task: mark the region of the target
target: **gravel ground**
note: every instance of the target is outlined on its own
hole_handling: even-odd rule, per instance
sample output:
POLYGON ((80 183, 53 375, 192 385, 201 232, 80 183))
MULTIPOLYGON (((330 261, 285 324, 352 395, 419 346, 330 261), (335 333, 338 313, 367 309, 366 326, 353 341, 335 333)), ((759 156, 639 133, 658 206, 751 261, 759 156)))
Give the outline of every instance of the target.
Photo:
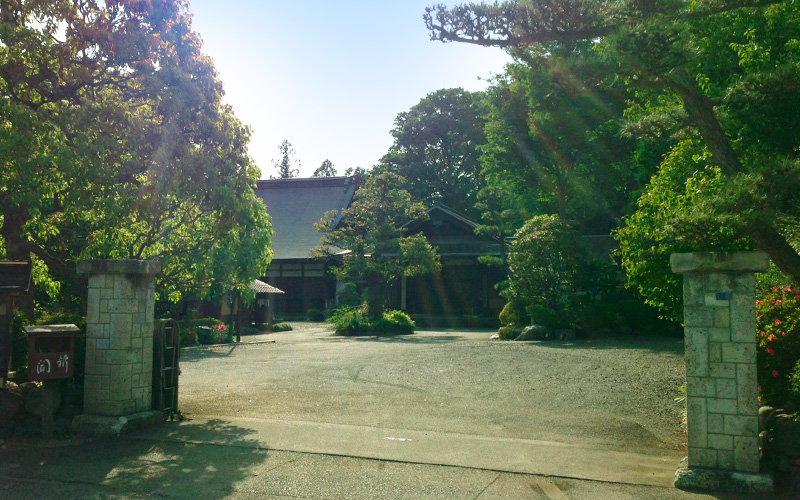
POLYGON ((243 341, 275 341, 268 343, 188 349, 183 352, 179 408, 188 416, 225 415, 283 420, 323 422, 403 429, 446 431, 485 436, 548 440, 629 451, 644 451, 659 448, 681 454, 684 437, 679 430, 678 386, 686 379, 682 340, 610 336, 573 342, 509 342, 489 340, 493 332, 423 331, 410 336, 385 338, 368 337, 350 338, 333 337, 324 325, 297 323, 293 332, 244 337, 243 341))

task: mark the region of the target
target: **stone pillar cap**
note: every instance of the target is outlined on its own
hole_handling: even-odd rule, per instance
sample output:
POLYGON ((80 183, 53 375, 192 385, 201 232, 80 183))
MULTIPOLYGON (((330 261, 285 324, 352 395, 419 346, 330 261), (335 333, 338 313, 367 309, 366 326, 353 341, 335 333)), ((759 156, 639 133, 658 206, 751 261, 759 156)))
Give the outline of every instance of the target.
POLYGON ((679 274, 692 272, 709 273, 724 272, 733 273, 745 273, 766 272, 769 267, 769 258, 767 254, 761 251, 748 251, 744 252, 713 252, 679 253, 672 254, 670 258, 671 268, 674 273, 679 274))
POLYGON ((161 270, 161 263, 156 260, 118 259, 100 259, 102 260, 81 261, 77 263, 77 272, 80 274, 129 274, 152 275, 158 274, 161 270))

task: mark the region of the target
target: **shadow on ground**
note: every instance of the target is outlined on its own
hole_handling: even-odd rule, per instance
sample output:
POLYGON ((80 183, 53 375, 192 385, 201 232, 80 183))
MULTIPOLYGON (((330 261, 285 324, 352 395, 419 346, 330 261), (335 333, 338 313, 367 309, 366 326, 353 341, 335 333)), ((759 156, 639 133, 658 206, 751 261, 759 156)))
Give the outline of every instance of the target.
POLYGON ((684 343, 682 338, 668 337, 622 336, 606 336, 602 335, 573 341, 550 340, 546 341, 525 341, 542 348, 563 349, 600 349, 604 350, 621 349, 632 349, 662 353, 669 353, 679 355, 684 355, 684 343))
MULTIPOLYGON (((221 421, 211 421, 194 426, 199 436, 225 446, 218 446, 211 452, 198 449, 203 445, 181 442, 141 440, 135 436, 54 447, 34 447, 22 450, 0 450, 0 485, 6 484, 5 490, 21 484, 29 491, 33 484, 39 489, 53 488, 52 497, 45 490, 39 498, 57 498, 56 493, 64 482, 72 484, 97 485, 110 494, 118 493, 187 498, 220 499, 231 495, 236 483, 253 475, 250 470, 267 460, 267 450, 257 447, 257 442, 247 437, 252 431, 221 421)), ((168 426, 163 434, 168 438, 171 433, 168 426)), ((18 498, 17 494, 6 498, 18 498)))

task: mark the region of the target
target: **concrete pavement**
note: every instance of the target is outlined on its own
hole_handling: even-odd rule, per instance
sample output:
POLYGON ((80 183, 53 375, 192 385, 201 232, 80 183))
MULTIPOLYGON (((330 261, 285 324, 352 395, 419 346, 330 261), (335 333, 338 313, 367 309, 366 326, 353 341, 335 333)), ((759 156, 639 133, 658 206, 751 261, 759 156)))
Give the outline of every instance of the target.
POLYGON ((454 466, 463 468, 592 480, 597 481, 652 486, 671 487, 681 459, 679 454, 647 454, 602 450, 557 442, 469 435, 446 432, 422 431, 312 422, 289 422, 265 419, 212 416, 142 435, 144 439, 224 445, 227 441, 224 434, 218 439, 206 430, 215 422, 227 422, 247 431, 247 446, 275 450, 363 458, 405 463, 454 466))
MULTIPOLYGON (((180 425, 169 423, 158 431, 136 434, 112 440, 93 440, 78 442, 41 442, 19 446, 0 445, 0 498, 18 500, 67 499, 112 500, 138 500, 148 498, 188 499, 261 499, 284 498, 324 499, 452 499, 613 500, 745 500, 742 496, 683 492, 669 487, 625 484, 507 472, 477 467, 462 467, 304 452, 285 451, 264 447, 262 441, 285 442, 292 440, 291 431, 285 436, 266 436, 264 432, 287 431, 275 424, 228 420, 189 421, 180 425)), ((298 427, 317 437, 339 434, 341 442, 352 429, 335 428, 323 430, 300 423, 298 427)), ((409 444, 415 441, 411 441, 385 440, 395 444, 409 444)), ((613 468, 616 464, 608 463, 602 467, 613 468)), ((410 457, 418 462, 425 457, 410 457)), ((320 442, 319 447, 334 445, 320 442)))

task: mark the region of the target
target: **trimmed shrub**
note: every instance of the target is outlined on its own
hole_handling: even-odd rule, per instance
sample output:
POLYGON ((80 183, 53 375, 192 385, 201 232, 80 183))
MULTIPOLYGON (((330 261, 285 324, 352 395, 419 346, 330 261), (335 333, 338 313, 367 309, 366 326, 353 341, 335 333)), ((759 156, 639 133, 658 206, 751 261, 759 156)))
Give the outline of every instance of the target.
POLYGON ((510 326, 503 326, 498 329, 498 335, 501 340, 513 340, 518 337, 521 332, 521 330, 517 328, 510 326))
POLYGON ((528 319, 523 307, 515 300, 509 300, 505 305, 499 314, 499 320, 502 325, 507 326, 511 325, 521 327, 529 323, 528 319))
POLYGON ((376 321, 370 321, 364 308, 343 308, 334 312, 327 322, 332 323, 336 334, 345 336, 368 335, 398 335, 411 334, 416 326, 413 320, 405 313, 401 311, 385 311, 383 317, 376 321))
POLYGON ((325 315, 323 311, 319 309, 309 309, 306 313, 306 320, 312 322, 320 322, 325 320, 325 315))
POLYGON ((180 329, 180 346, 184 347, 187 346, 194 346, 198 345, 197 331, 193 329, 180 329))

